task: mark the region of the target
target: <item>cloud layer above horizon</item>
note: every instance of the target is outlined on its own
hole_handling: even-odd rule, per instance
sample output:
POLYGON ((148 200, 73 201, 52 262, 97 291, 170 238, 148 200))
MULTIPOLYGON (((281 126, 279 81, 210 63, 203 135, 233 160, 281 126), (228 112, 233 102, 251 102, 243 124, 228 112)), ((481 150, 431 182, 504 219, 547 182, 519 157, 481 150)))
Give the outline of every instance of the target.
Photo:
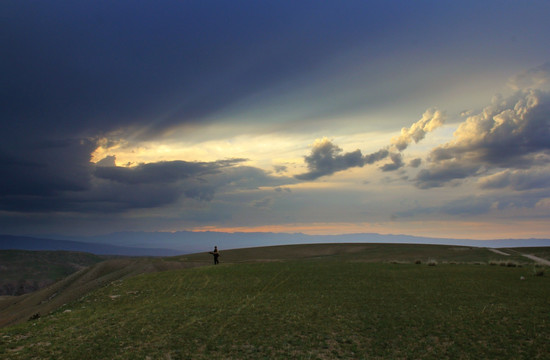
POLYGON ((507 237, 548 237, 550 210, 550 52, 545 45, 550 27, 544 16, 550 9, 547 3, 534 3, 530 8, 516 2, 443 4, 435 2, 254 2, 104 2, 84 1, 66 4, 8 1, 3 5, 2 72, 0 167, 0 224, 6 233, 21 234, 59 233, 82 234, 127 230, 224 230, 301 231, 313 233, 394 232, 431 236, 484 238, 507 237))

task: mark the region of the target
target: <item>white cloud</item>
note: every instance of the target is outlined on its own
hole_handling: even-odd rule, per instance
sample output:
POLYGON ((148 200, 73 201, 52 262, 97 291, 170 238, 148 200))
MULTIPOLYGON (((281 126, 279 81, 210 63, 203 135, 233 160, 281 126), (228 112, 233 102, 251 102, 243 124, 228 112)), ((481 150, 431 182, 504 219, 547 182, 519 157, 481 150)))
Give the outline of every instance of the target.
POLYGON ((415 123, 409 128, 402 128, 400 135, 391 139, 391 143, 400 151, 404 151, 413 140, 416 144, 423 139, 427 133, 432 131, 443 125, 445 118, 444 113, 438 110, 433 109, 429 109, 422 114, 422 118, 415 123))

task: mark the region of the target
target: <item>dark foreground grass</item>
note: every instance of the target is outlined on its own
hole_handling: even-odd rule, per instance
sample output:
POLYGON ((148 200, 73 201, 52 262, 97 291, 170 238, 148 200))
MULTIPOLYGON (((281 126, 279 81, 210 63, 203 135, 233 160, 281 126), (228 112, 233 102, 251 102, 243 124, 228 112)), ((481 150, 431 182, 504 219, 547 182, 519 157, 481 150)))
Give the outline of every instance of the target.
POLYGON ((514 268, 473 265, 439 265, 389 264, 324 260, 224 265, 143 275, 116 282, 60 309, 56 313, 25 324, 0 329, 0 359, 207 359, 229 358, 238 359, 319 359, 352 358, 425 359, 546 358, 550 352, 550 278, 534 277, 528 268, 514 268))

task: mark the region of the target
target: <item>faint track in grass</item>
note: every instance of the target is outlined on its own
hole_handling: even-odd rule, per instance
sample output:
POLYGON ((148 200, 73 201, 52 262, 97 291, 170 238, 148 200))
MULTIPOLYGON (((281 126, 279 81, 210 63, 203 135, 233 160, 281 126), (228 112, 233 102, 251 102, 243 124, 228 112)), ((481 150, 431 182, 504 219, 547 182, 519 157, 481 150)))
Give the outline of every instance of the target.
POLYGON ((490 251, 497 254, 506 256, 510 256, 511 255, 500 250, 492 248, 486 248, 490 251))
POLYGON ((550 266, 550 261, 536 256, 535 255, 525 254, 521 254, 521 255, 530 259, 538 263, 543 265, 550 266))
POLYGON ((506 249, 508 250, 516 253, 533 261, 534 261, 539 264, 547 266, 550 266, 550 261, 546 259, 530 254, 527 254, 521 253, 518 251, 511 249, 506 249))
MULTIPOLYGON (((210 337, 212 342, 215 342, 215 339, 222 334, 225 328, 232 323, 234 323, 242 311, 248 307, 253 305, 256 300, 263 295, 270 289, 278 288, 289 280, 292 275, 288 268, 284 268, 276 273, 256 292, 251 296, 247 296, 243 301, 241 305, 236 308, 229 316, 225 317, 223 321, 219 322, 216 331, 212 333, 210 337)), ((181 329, 187 329, 198 323, 208 323, 219 317, 220 314, 229 310, 223 307, 219 307, 218 309, 200 317, 193 317, 186 320, 184 324, 182 324, 181 329)), ((211 278, 208 274, 205 278, 193 278, 189 283, 191 288, 199 291, 204 289, 209 285, 211 278)))
POLYGON ((253 305, 256 300, 260 297, 267 293, 268 290, 272 290, 279 287, 285 283, 291 278, 292 274, 288 268, 285 268, 276 273, 271 278, 271 279, 252 296, 247 296, 242 305, 237 308, 230 316, 225 319, 225 321, 218 326, 216 333, 212 335, 212 338, 217 338, 222 334, 224 330, 229 324, 234 323, 243 310, 253 305))

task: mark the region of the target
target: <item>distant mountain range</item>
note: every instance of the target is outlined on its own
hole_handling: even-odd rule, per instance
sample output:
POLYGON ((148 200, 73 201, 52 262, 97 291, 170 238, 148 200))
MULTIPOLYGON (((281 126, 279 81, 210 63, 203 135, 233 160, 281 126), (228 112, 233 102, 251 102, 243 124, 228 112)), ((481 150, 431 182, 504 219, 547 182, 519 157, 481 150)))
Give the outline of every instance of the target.
POLYGON ((84 252, 100 255, 146 256, 171 256, 181 254, 180 251, 165 249, 150 248, 128 247, 99 243, 75 241, 63 240, 44 238, 4 235, 0 235, 0 250, 14 249, 21 250, 49 250, 51 251, 58 250, 84 252))
POLYGON ((31 237, 7 235, 0 235, 0 249, 41 250, 62 250, 87 252, 100 255, 155 256, 168 256, 208 251, 216 245, 221 249, 231 249, 263 246, 314 243, 387 243, 432 244, 498 248, 550 246, 550 239, 513 239, 481 240, 434 238, 419 237, 406 235, 385 235, 373 233, 367 233, 340 235, 308 235, 300 233, 236 233, 180 231, 178 232, 121 232, 97 236, 71 237, 56 235, 44 235, 37 237, 31 237))

